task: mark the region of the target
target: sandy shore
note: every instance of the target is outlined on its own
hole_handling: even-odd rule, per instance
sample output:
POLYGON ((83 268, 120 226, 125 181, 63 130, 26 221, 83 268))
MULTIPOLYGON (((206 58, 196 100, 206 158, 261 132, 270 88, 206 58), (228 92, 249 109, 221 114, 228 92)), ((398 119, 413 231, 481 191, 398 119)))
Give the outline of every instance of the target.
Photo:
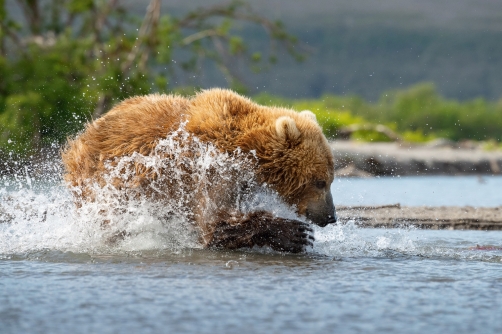
POLYGON ((340 140, 329 142, 335 155, 337 175, 342 176, 400 175, 447 175, 470 174, 502 174, 502 151, 485 151, 478 147, 458 147, 451 144, 432 143, 427 145, 416 145, 400 142, 384 143, 365 143, 354 141, 345 141, 340 140))
POLYGON ((355 220, 357 225, 362 227, 385 228, 391 228, 411 226, 426 229, 474 230, 502 230, 502 207, 487 208, 461 207, 403 207, 398 204, 397 205, 357 207, 337 207, 337 212, 338 218, 341 223, 345 223, 350 220, 355 220))

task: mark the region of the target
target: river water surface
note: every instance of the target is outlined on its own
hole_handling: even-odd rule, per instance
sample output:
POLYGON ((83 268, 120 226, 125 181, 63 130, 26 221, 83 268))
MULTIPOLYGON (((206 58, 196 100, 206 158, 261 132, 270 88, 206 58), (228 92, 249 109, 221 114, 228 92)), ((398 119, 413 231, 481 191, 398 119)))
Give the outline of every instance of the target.
MULTIPOLYGON (((429 231, 413 229, 363 229, 350 222, 346 225, 315 228, 315 246, 302 255, 279 254, 268 249, 252 249, 236 251, 213 251, 200 249, 191 239, 158 223, 145 212, 128 217, 135 222, 136 236, 112 247, 101 242, 100 228, 85 216, 77 216, 69 193, 59 182, 30 180, 26 175, 16 179, 4 180, 0 190, 1 217, 0 221, 0 333, 246 333, 502 333, 502 249, 502 232, 464 231, 429 231), (480 250, 474 248, 477 244, 490 247, 480 250)), ((335 203, 345 205, 400 203, 404 205, 502 205, 500 198, 501 178, 423 178, 340 179, 333 184, 335 203)))

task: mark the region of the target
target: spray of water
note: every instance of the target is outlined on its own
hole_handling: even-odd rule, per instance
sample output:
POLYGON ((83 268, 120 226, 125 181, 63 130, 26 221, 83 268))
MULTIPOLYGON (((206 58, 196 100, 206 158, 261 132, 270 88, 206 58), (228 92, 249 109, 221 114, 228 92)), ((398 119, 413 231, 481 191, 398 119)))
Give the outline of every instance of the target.
POLYGON ((45 249, 81 253, 116 253, 146 250, 167 250, 175 252, 185 249, 200 248, 199 231, 193 220, 194 208, 202 207, 200 214, 209 219, 220 208, 223 201, 228 209, 245 213, 256 210, 265 210, 284 218, 299 219, 294 210, 284 203, 279 196, 267 187, 256 182, 253 170, 255 159, 238 151, 230 153, 221 153, 213 146, 190 136, 182 127, 159 142, 152 154, 144 155, 137 153, 107 162, 106 171, 101 180, 89 180, 86 185, 93 197, 93 201, 82 201, 75 205, 74 201, 82 189, 68 189, 62 179, 61 162, 52 158, 51 163, 60 166, 36 178, 27 172, 4 177, 0 186, 0 254, 15 254, 39 251, 45 249), (144 167, 152 180, 145 185, 138 184, 138 166, 144 167), (214 191, 224 192, 224 196, 219 195, 217 201, 212 199, 214 191))
MULTIPOLYGON (((202 215, 209 219, 221 206, 221 202, 215 201, 212 195, 215 190, 227 194, 218 200, 232 203, 230 209, 245 212, 265 210, 284 218, 304 220, 275 193, 267 187, 256 182, 253 171, 255 159, 239 152, 221 153, 213 145, 202 142, 192 137, 181 128, 159 142, 153 153, 147 156, 137 153, 108 162, 103 183, 89 181, 88 186, 94 195, 94 200, 80 203, 80 208, 75 205, 73 194, 78 194, 79 189, 70 189, 63 183, 61 163, 58 158, 51 159, 35 173, 33 168, 26 168, 0 180, 0 255, 33 253, 45 250, 64 252, 96 254, 121 254, 129 252, 154 251, 179 252, 183 250, 201 248, 198 229, 193 220, 193 208, 204 202, 202 215), (145 186, 137 185, 137 166, 145 166, 154 180, 145 186)), ((413 230, 400 229, 368 231, 357 227, 357 222, 352 221, 343 225, 331 225, 324 228, 313 226, 316 240, 312 249, 306 251, 311 254, 340 258, 364 256, 376 257, 399 256, 442 256, 464 258, 483 258, 488 255, 432 245, 413 236, 413 230)))

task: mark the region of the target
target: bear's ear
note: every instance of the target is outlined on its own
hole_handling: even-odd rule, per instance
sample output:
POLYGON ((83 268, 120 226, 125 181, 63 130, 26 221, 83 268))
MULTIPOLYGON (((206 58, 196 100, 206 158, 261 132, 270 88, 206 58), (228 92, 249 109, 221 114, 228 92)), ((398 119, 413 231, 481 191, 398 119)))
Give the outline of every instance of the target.
POLYGON ((275 125, 278 136, 288 141, 295 141, 299 139, 301 135, 300 131, 299 131, 293 118, 286 116, 280 116, 276 121, 275 125))
POLYGON ((317 120, 315 114, 309 110, 304 110, 300 112, 301 115, 306 117, 317 123, 317 120))

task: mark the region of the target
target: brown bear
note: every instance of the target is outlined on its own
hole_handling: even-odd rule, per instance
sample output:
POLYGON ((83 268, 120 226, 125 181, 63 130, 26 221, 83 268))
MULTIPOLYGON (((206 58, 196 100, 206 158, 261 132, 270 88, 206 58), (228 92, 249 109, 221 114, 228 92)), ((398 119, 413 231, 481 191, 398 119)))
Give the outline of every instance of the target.
POLYGON ((189 218, 195 225, 204 247, 235 249, 241 247, 268 246, 277 251, 300 252, 313 243, 309 224, 296 219, 282 218, 262 209, 242 211, 235 201, 251 189, 250 183, 242 182, 244 172, 252 173, 256 186, 266 186, 277 194, 301 216, 322 227, 337 221, 330 188, 334 175, 334 160, 331 150, 313 113, 305 111, 299 113, 285 108, 261 106, 244 97, 225 89, 203 90, 189 99, 174 95, 151 95, 134 97, 124 100, 100 118, 87 125, 85 131, 69 142, 62 153, 66 181, 73 191, 77 203, 97 201, 95 184, 102 188, 109 182, 118 190, 139 189, 153 201, 178 200, 185 208, 189 218), (191 148, 194 143, 211 145, 235 162, 241 162, 239 167, 223 171, 212 165, 207 175, 194 177, 194 159, 202 153, 191 148), (164 151, 160 153, 166 164, 159 168, 149 165, 144 158, 158 153, 158 143, 182 127, 184 135, 171 136, 184 151, 177 155, 164 151), (133 156, 143 158, 126 160, 125 165, 119 158, 133 156), (116 169, 113 177, 106 179, 111 167, 116 169), (181 171, 183 176, 161 178, 181 171))

